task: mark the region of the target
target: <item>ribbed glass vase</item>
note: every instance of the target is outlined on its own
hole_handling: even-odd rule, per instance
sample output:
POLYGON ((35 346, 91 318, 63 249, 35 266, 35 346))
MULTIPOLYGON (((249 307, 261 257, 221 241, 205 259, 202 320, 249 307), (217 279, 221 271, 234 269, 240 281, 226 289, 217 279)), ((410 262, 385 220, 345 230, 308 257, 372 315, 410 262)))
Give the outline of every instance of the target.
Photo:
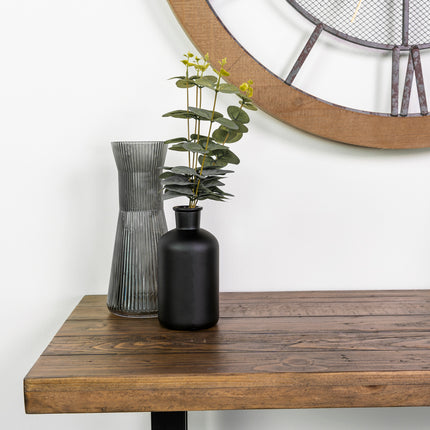
POLYGON ((162 191, 160 176, 166 155, 167 145, 160 141, 143 141, 141 142, 112 142, 112 148, 118 172, 119 196, 119 212, 110 279, 107 306, 112 313, 122 316, 133 317, 153 317, 157 315, 157 246, 158 240, 167 230, 166 221, 163 208, 162 191))

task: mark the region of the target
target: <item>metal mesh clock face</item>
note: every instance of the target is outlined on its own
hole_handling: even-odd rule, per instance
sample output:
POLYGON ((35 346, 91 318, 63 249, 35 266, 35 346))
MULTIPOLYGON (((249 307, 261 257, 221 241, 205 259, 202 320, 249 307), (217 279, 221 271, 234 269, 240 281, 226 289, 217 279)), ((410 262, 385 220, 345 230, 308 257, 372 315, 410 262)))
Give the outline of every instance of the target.
POLYGON ((359 5, 359 0, 286 0, 307 18, 316 24, 321 23, 325 26, 325 30, 345 39, 364 45, 384 49, 391 49, 395 46, 410 46, 417 45, 420 49, 430 47, 430 0, 362 0, 359 5), (360 5, 353 21, 351 20, 360 5))

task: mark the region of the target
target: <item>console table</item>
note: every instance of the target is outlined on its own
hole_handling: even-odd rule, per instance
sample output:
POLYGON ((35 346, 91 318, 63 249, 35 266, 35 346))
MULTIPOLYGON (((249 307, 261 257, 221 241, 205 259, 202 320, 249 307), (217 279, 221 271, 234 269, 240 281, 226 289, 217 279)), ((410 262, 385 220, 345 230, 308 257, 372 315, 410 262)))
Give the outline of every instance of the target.
POLYGON ((376 291, 262 292, 242 293, 220 293, 220 320, 217 326, 207 330, 190 332, 172 331, 160 326, 157 319, 129 319, 111 315, 106 308, 106 296, 89 295, 83 298, 24 379, 26 413, 53 413, 152 412, 152 429, 157 430, 186 430, 186 411, 205 410, 401 406, 430 406, 430 290, 376 291))

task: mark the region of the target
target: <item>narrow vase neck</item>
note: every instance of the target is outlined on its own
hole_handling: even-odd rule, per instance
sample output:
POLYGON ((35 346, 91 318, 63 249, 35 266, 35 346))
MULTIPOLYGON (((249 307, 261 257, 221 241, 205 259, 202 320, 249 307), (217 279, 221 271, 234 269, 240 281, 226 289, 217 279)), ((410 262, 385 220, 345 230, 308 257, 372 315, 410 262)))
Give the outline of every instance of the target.
POLYGON ((187 206, 177 206, 173 208, 175 212, 176 228, 179 230, 198 230, 200 227, 200 216, 202 207, 190 208, 187 206))
POLYGON ((162 190, 160 176, 166 153, 166 145, 160 141, 144 141, 140 142, 112 142, 112 148, 118 171, 119 196, 120 210, 126 211, 162 210, 163 206, 162 195, 162 190))

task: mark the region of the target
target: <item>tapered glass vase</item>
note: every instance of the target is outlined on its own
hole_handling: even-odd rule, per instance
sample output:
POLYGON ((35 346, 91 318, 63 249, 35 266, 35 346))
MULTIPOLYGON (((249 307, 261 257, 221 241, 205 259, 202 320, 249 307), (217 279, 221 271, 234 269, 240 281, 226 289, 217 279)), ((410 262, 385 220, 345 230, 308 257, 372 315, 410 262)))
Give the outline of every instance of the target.
POLYGON ((131 317, 153 317, 157 315, 158 304, 157 271, 157 246, 158 240, 167 230, 166 221, 163 208, 162 191, 160 176, 166 155, 167 146, 163 142, 151 141, 141 142, 112 142, 112 148, 118 172, 119 196, 119 212, 110 279, 107 306, 112 313, 122 316, 131 317))

